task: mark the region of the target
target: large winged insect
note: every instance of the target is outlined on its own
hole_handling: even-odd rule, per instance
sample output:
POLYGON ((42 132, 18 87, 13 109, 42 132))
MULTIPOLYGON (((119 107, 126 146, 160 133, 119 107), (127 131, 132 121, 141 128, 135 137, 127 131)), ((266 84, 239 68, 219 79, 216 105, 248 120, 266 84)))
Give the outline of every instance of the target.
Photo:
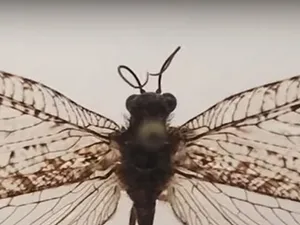
POLYGON ((110 119, 82 107, 58 92, 40 83, 4 72, 0 73, 0 225, 102 225, 112 218, 117 208, 121 191, 125 190, 133 202, 130 214, 129 224, 152 225, 157 199, 169 202, 178 220, 187 225, 300 225, 300 76, 265 85, 228 97, 179 127, 169 126, 169 116, 176 106, 176 98, 170 93, 161 93, 161 85, 162 75, 168 67, 179 49, 178 47, 163 65, 159 73, 147 75, 158 77, 158 88, 156 92, 145 92, 143 88, 147 83, 142 84, 132 70, 125 66, 119 66, 119 74, 131 86, 140 90, 140 94, 130 96, 125 103, 130 115, 127 127, 120 127, 110 119), (132 84, 122 75, 122 69, 131 73, 138 84, 132 84))

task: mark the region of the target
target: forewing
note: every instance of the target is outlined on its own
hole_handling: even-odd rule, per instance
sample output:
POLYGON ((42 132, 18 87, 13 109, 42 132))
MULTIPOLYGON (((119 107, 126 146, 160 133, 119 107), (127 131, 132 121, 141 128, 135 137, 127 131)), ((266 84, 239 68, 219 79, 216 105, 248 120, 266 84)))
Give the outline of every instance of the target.
MULTIPOLYGON (((61 94, 37 82, 0 71, 0 182, 0 195, 1 201, 0 220, 6 216, 7 211, 11 209, 10 205, 14 202, 15 196, 27 194, 26 196, 33 195, 37 199, 32 202, 28 200, 27 205, 37 208, 44 204, 43 195, 45 189, 55 190, 62 185, 69 187, 72 194, 77 193, 79 198, 96 198, 96 193, 100 190, 101 183, 108 182, 100 179, 109 177, 114 166, 119 161, 119 153, 111 142, 109 137, 112 133, 117 132, 119 128, 116 123, 102 116, 80 106, 61 94), (80 194, 79 191, 89 187, 91 188, 80 194)), ((14 204, 16 210, 20 210, 22 205, 19 201, 14 204)), ((63 202, 63 196, 55 198, 58 202, 63 202)), ((77 224, 94 224, 89 222, 77 224)), ((49 213, 54 215, 54 209, 49 213)), ((2 224, 15 224, 11 222, 2 224)), ((67 192, 64 196, 70 196, 67 192)), ((46 224, 38 222, 34 224, 46 224)), ((66 205, 60 207, 70 207, 66 205)), ((79 215, 83 217, 83 212, 79 215)), ((25 224, 20 221, 20 225, 25 224)))
MULTIPOLYGON (((297 203, 299 208, 300 194, 300 109, 300 88, 300 76, 289 79, 269 84, 243 92, 225 99, 208 110, 184 124, 180 129, 183 139, 174 158, 175 165, 178 173, 188 178, 197 180, 197 186, 204 190, 204 184, 209 183, 215 187, 222 184, 227 188, 239 188, 244 189, 244 193, 255 193, 267 196, 276 202, 284 198, 292 204, 297 203)), ((225 221, 225 214, 217 208, 215 208, 225 221)), ((269 224, 263 222, 249 223, 248 224, 269 224)), ((255 200, 247 199, 247 203, 255 200)), ((216 224, 225 224, 221 222, 216 224)), ((236 224, 232 222, 228 224, 236 224)))

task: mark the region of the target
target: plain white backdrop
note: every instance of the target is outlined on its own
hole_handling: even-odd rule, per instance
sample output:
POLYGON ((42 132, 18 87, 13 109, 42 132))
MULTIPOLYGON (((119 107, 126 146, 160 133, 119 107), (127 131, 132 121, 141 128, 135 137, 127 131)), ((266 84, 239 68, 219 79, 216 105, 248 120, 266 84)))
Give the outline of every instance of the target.
MULTIPOLYGON (((238 4, 231 3, 217 4, 169 4, 137 5, 133 3, 125 4, 77 4, 37 5, 24 1, 23 4, 10 4, 0 3, 0 69, 39 81, 63 93, 78 103, 123 124, 126 112, 124 103, 127 96, 137 92, 124 83, 117 74, 117 65, 124 64, 130 66, 143 80, 147 71, 156 73, 168 55, 179 45, 183 46, 163 78, 163 89, 176 95, 179 104, 174 115, 173 123, 179 125, 226 97, 249 88, 300 74, 300 5, 287 3, 282 4, 268 3, 238 4)), ((178 224, 167 205, 159 204, 154 224, 178 224)), ((128 224, 130 201, 124 197, 119 206, 119 210, 110 224, 128 224)), ((154 77, 147 90, 155 89, 156 81, 154 77)))

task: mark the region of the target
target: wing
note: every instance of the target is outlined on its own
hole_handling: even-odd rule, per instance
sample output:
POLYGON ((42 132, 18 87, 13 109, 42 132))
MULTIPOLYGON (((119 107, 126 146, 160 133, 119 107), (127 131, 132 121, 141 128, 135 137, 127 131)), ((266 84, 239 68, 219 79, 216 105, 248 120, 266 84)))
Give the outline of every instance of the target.
MULTIPOLYGON (((300 94, 300 76, 269 84, 246 91, 230 97, 220 102, 201 114, 184 124, 180 129, 183 140, 174 158, 178 174, 190 179, 197 191, 208 198, 209 194, 204 185, 208 183, 225 196, 222 187, 236 189, 243 192, 247 197, 254 194, 261 195, 260 199, 269 198, 276 202, 285 200, 298 206, 291 208, 280 208, 283 214, 291 214, 296 213, 298 220, 294 218, 294 222, 288 223, 280 222, 284 224, 300 224, 299 213, 300 201, 300 94)), ((228 218, 227 214, 217 207, 218 199, 214 202, 210 202, 210 207, 216 211, 221 219, 207 222, 194 218, 196 222, 189 223, 192 224, 281 224, 269 221, 273 216, 269 214, 264 215, 269 222, 261 221, 244 222, 240 223, 228 218)), ((246 198, 243 203, 249 203, 258 211, 253 199, 246 198)), ((266 201, 260 205, 272 211, 273 205, 269 207, 266 201)), ((235 214, 246 216, 247 211, 235 214)), ((232 203, 235 197, 229 197, 232 203)), ((178 194, 179 190, 172 191, 178 194)), ((185 215, 183 220, 188 219, 185 215)))
MULTIPOLYGON (((110 140, 110 135, 119 130, 118 124, 102 116, 84 108, 57 92, 37 82, 0 71, 0 194, 0 224, 24 224, 25 219, 15 222, 6 222, 16 217, 14 213, 7 213, 13 206, 15 211, 23 209, 25 205, 15 200, 27 196, 36 196, 31 203, 29 199, 27 204, 34 208, 38 208, 49 200, 44 200, 43 193, 48 189, 55 193, 59 191, 60 186, 69 187, 69 191, 59 197, 53 197, 60 205, 64 198, 72 195, 81 200, 72 199, 61 208, 68 207, 68 209, 81 207, 82 202, 90 198, 97 198, 96 193, 102 191, 113 191, 103 187, 101 183, 106 183, 106 178, 113 176, 113 169, 119 158, 119 152, 110 140)), ((96 224, 88 220, 95 215, 95 207, 89 216, 84 217, 83 212, 75 217, 87 218, 84 224, 96 224)), ((61 217, 55 214, 58 205, 49 211, 52 219, 50 224, 55 224, 54 216, 61 217)), ((36 220, 35 224, 47 224, 44 222, 39 223, 38 214, 35 214, 36 220)), ((99 220, 97 224, 103 224, 105 220, 99 220)), ((113 182, 117 193, 117 182, 113 182)), ((97 210, 97 219, 101 212, 97 210)), ((113 210, 106 209, 110 214, 113 210)))
POLYGON ((203 181, 194 178, 188 179, 184 176, 176 175, 170 188, 169 186, 167 199, 171 206, 176 216, 183 224, 190 225, 300 225, 300 202, 274 197, 253 192, 243 189, 231 186, 211 182, 203 181))
POLYGON ((0 224, 3 225, 65 225, 101 225, 108 221, 116 211, 120 196, 120 189, 118 185, 117 175, 113 174, 108 178, 103 180, 95 179, 66 185, 55 188, 48 189, 6 199, 1 201, 0 214, 0 224))

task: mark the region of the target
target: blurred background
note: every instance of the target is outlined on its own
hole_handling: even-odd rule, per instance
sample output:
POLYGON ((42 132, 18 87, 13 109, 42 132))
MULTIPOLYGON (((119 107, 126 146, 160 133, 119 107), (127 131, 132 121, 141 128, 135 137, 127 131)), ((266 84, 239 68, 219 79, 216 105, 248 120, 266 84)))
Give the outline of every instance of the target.
MULTIPOLYGON (((39 81, 63 93, 78 103, 110 118, 124 125, 125 105, 126 96, 138 92, 128 86, 117 74, 117 65, 124 64, 132 68, 143 81, 147 72, 157 72, 166 58, 178 45, 182 48, 163 77, 163 91, 171 92, 177 97, 178 106, 174 114, 173 124, 179 125, 226 97, 249 88, 300 74, 300 3, 289 1, 259 1, 224 1, 220 2, 202 1, 139 2, 129 1, 107 3, 103 2, 49 1, 24 1, 7 3, 3 1, 0 5, 0 69, 39 81)), ((178 224, 167 204, 159 204, 155 224, 178 224)), ((109 224, 127 224, 129 217, 129 200, 124 197, 114 218, 109 224)), ((157 82, 153 77, 146 90, 155 90, 157 82)))

